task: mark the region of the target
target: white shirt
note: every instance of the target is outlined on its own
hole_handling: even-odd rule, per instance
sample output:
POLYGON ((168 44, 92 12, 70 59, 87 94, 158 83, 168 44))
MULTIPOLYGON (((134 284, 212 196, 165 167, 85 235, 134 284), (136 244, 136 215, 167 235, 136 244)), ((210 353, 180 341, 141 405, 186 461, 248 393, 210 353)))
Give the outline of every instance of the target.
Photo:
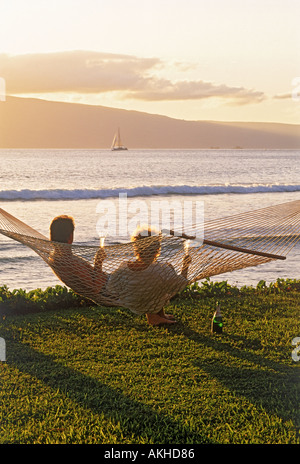
POLYGON ((182 275, 178 275, 173 267, 167 263, 153 262, 145 270, 133 270, 128 267, 128 263, 121 264, 119 268, 111 274, 105 290, 110 294, 118 298, 122 306, 129 309, 137 314, 156 313, 160 311, 173 295, 182 290, 188 283, 187 279, 182 275))

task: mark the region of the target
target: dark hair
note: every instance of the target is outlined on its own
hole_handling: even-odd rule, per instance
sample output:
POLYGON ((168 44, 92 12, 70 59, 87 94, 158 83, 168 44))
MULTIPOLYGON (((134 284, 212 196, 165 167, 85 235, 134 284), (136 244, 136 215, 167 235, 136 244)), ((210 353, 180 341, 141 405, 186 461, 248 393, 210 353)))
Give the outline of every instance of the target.
POLYGON ((65 215, 61 215, 56 217, 52 220, 50 227, 50 237, 51 241, 55 241, 60 242, 67 243, 70 237, 74 230, 75 226, 74 219, 70 216, 65 215))

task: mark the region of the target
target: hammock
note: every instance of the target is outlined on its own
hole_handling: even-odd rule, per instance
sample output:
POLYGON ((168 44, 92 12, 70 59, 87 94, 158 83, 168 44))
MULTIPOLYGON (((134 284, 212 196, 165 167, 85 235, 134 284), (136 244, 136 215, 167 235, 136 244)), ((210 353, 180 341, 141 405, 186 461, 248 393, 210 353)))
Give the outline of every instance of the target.
POLYGON ((300 239, 300 200, 238 214, 220 219, 207 221, 204 225, 204 239, 200 241, 195 240, 196 226, 178 236, 175 232, 142 238, 139 242, 139 253, 153 255, 153 249, 158 249, 158 256, 144 269, 138 271, 128 266, 128 262, 134 263, 136 259, 136 242, 105 246, 102 248, 95 246, 72 245, 51 241, 45 236, 0 208, 0 233, 17 241, 31 248, 48 264, 63 283, 82 296, 91 300, 97 304, 112 306, 123 306, 138 314, 157 313, 168 301, 173 296, 191 283, 208 277, 252 266, 256 266, 275 260, 283 260, 300 239), (191 260, 188 269, 183 270, 187 252, 191 260), (97 269, 97 256, 99 252, 104 260, 97 269), (188 253, 186 243, 190 244, 188 253))

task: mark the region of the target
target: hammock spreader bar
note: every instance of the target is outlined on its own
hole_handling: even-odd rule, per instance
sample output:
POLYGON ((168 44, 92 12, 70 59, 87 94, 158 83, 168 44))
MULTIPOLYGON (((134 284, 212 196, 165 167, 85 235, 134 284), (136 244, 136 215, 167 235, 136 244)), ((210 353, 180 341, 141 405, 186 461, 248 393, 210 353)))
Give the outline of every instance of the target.
POLYGON ((244 253, 249 254, 266 257, 266 258, 284 260, 287 258, 285 256, 264 252, 252 250, 240 247, 228 245, 213 241, 204 239, 202 244, 206 244, 215 247, 227 249, 235 251, 244 253))
MULTIPOLYGON (((286 256, 278 255, 260 251, 251 250, 246 248, 234 246, 233 245, 225 244, 215 241, 204 239, 200 243, 205 244, 213 247, 222 248, 230 250, 254 255, 261 256, 272 259, 286 260, 286 256)), ((182 238, 190 240, 195 240, 197 236, 190 236, 184 233, 180 235, 176 235, 177 236, 182 237, 182 238)), ((170 235, 175 235, 175 234, 174 230, 170 230, 170 235)))

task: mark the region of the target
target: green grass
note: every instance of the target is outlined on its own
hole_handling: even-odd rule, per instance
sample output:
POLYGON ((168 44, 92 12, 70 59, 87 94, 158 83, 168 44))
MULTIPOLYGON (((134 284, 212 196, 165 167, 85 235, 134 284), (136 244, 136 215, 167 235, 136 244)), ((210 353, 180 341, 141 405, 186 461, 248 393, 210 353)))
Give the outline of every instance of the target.
POLYGON ((0 336, 5 339, 7 362, 0 362, 0 443, 43 444, 49 443, 148 444, 199 444, 210 443, 233 444, 249 443, 264 444, 299 444, 300 409, 300 364, 292 360, 292 339, 300 335, 300 311, 299 282, 281 282, 269 287, 261 283, 257 289, 236 289, 222 283, 212 284, 208 281, 201 287, 194 286, 172 301, 167 310, 176 316, 178 323, 171 328, 154 328, 147 325, 145 317, 138 317, 123 309, 90 306, 82 301, 67 309, 61 304, 60 297, 67 301, 71 298, 66 290, 51 292, 51 310, 47 305, 41 291, 34 292, 29 296, 23 292, 22 298, 42 301, 40 311, 27 303, 27 314, 15 314, 22 312, 7 288, 2 288, 2 313, 0 325, 0 336), (224 332, 220 335, 210 334, 210 324, 217 297, 220 302, 224 320, 224 332), (53 300, 60 301, 60 309, 53 304, 53 300))

